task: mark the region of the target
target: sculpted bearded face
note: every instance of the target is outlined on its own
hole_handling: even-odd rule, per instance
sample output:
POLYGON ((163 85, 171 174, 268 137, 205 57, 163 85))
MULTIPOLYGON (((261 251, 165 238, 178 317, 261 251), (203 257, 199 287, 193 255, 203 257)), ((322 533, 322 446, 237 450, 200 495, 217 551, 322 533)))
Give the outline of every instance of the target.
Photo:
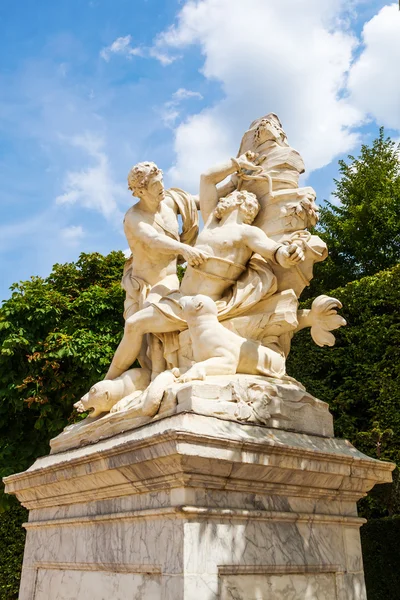
POLYGON ((152 203, 159 203, 165 198, 165 194, 162 171, 158 168, 156 164, 152 162, 141 162, 134 166, 130 171, 128 175, 128 187, 132 192, 133 195, 141 199, 148 199, 152 201, 152 203))
POLYGON ((255 140, 259 145, 267 141, 272 140, 277 142, 281 145, 287 145, 287 140, 286 135, 283 130, 280 122, 277 116, 272 114, 260 120, 257 126, 254 135, 255 140))
POLYGON ((220 220, 228 213, 238 208, 243 217, 243 222, 250 225, 254 220, 258 213, 260 208, 257 198, 253 193, 246 191, 235 191, 225 197, 220 199, 214 211, 215 217, 220 220))

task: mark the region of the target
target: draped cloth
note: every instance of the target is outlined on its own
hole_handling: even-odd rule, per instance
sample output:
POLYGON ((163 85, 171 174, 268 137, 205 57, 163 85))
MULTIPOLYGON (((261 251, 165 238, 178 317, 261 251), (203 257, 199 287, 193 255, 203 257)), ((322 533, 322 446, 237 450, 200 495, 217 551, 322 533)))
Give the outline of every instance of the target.
MULTIPOLYGON (((218 309, 218 319, 221 321, 238 316, 245 312, 277 291, 277 281, 268 261, 255 253, 248 263, 246 269, 234 284, 216 304, 218 309)), ((182 310, 179 301, 182 296, 179 291, 175 291, 164 297, 157 303, 152 304, 168 321, 176 326, 175 332, 156 335, 162 340, 164 347, 164 356, 170 369, 178 365, 179 333, 187 328, 187 324, 182 315, 182 310)))
POLYGON ((178 211, 182 217, 182 231, 180 235, 180 242, 192 246, 195 244, 199 229, 199 222, 196 204, 192 195, 178 188, 171 188, 166 191, 166 196, 172 198, 178 208, 178 211))

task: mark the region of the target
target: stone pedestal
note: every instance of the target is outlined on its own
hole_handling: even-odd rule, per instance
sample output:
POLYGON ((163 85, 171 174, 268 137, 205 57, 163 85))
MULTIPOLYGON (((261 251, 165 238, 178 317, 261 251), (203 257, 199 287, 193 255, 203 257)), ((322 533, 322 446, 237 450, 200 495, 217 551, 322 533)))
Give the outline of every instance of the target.
POLYGON ((26 472, 5 478, 7 492, 14 494, 30 510, 19 600, 366 600, 359 532, 363 520, 357 517, 356 503, 374 484, 390 481, 393 465, 368 458, 345 441, 226 421, 183 412, 91 445, 38 459, 26 472))

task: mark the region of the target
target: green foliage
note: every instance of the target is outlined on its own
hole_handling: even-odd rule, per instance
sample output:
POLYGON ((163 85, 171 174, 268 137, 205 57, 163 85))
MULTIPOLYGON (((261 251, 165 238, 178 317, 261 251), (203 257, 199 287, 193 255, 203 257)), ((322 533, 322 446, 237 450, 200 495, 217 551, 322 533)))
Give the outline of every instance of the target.
POLYGON ((327 260, 315 267, 315 278, 303 297, 312 297, 349 282, 391 267, 400 262, 400 173, 399 150, 395 143, 384 135, 382 127, 379 136, 371 146, 362 145, 359 157, 349 156, 349 162, 339 161, 340 180, 335 180, 336 188, 333 194, 338 204, 326 201, 320 212, 320 221, 316 232, 326 241, 330 253, 327 260))
POLYGON ((398 548, 400 536, 400 517, 393 517, 374 520, 370 521, 361 528, 361 536, 366 585, 368 600, 400 600, 400 556, 398 548))
POLYGON ((25 531, 22 527, 22 523, 27 521, 27 511, 20 506, 13 505, 9 510, 0 514, 0 600, 16 600, 18 597, 19 584, 25 539, 25 531))
POLYGON ((186 271, 186 266, 178 265, 177 268, 177 274, 179 281, 180 282, 181 282, 186 271))
MULTIPOLYGON (((77 262, 54 266, 50 276, 45 279, 37 277, 13 286, 12 296, 0 309, 0 477, 24 470, 41 454, 48 454, 48 441, 60 432, 70 419, 79 418, 73 411, 73 403, 96 381, 103 377, 123 332, 123 291, 119 285, 125 257, 122 252, 113 252, 105 257, 99 254, 82 254, 77 262)), ((7 497, 1 494, 0 503, 7 504, 7 497)))
MULTIPOLYGON (((304 384, 309 392, 328 403, 333 414, 336 435, 347 438, 363 452, 371 456, 394 461, 400 465, 400 268, 399 264, 393 268, 348 284, 329 293, 343 303, 342 314, 349 324, 336 332, 336 345, 332 348, 315 346, 307 329, 294 336, 291 354, 288 361, 288 372, 304 384)), ((377 516, 377 506, 365 507, 366 514, 377 516)), ((383 514, 389 514, 389 504, 393 505, 393 499, 385 501, 383 514)), ((309 300, 304 306, 310 306, 309 300)))
POLYGON ((358 432, 357 439, 361 439, 368 443, 373 445, 376 449, 377 458, 380 458, 382 449, 388 442, 394 433, 392 429, 388 428, 382 431, 378 420, 372 424, 372 430, 365 432, 358 432))

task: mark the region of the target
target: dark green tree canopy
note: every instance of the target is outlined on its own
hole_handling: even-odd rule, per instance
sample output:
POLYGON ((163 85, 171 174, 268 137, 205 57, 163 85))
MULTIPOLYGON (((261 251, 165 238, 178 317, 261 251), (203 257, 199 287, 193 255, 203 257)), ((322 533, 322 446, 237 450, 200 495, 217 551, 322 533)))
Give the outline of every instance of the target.
POLYGON ((73 414, 73 403, 96 381, 103 377, 123 331, 123 305, 124 293, 120 285, 125 255, 121 252, 113 252, 105 257, 99 254, 82 254, 77 262, 54 266, 50 275, 45 279, 37 277, 14 285, 12 296, 0 309, 0 477, 26 469, 39 455, 48 453, 48 441, 61 431, 73 414))
MULTIPOLYGON (((316 346, 307 330, 302 331, 294 337, 287 367, 288 373, 303 383, 311 394, 329 403, 334 419, 335 436, 349 439, 359 450, 371 456, 392 461, 400 465, 400 264, 393 268, 350 283, 329 293, 342 302, 343 308, 340 312, 349 324, 335 332, 336 343, 333 348, 316 346)), ((395 485, 390 493, 390 484, 387 499, 383 495, 374 501, 380 493, 378 485, 368 497, 368 502, 374 504, 367 513, 365 504, 363 510, 365 516, 377 516, 400 511, 400 483, 397 469, 395 475, 395 485)), ((303 305, 309 307, 311 299, 303 305)))
POLYGON ((400 261, 400 162, 399 149, 391 139, 385 136, 383 127, 371 146, 363 145, 358 157, 349 156, 347 162, 343 160, 339 161, 340 179, 335 180, 336 188, 332 195, 337 199, 337 203, 326 201, 320 212, 320 221, 316 231, 328 245, 329 256, 326 261, 316 266, 314 280, 305 296, 311 297, 347 283, 392 267, 400 261))

